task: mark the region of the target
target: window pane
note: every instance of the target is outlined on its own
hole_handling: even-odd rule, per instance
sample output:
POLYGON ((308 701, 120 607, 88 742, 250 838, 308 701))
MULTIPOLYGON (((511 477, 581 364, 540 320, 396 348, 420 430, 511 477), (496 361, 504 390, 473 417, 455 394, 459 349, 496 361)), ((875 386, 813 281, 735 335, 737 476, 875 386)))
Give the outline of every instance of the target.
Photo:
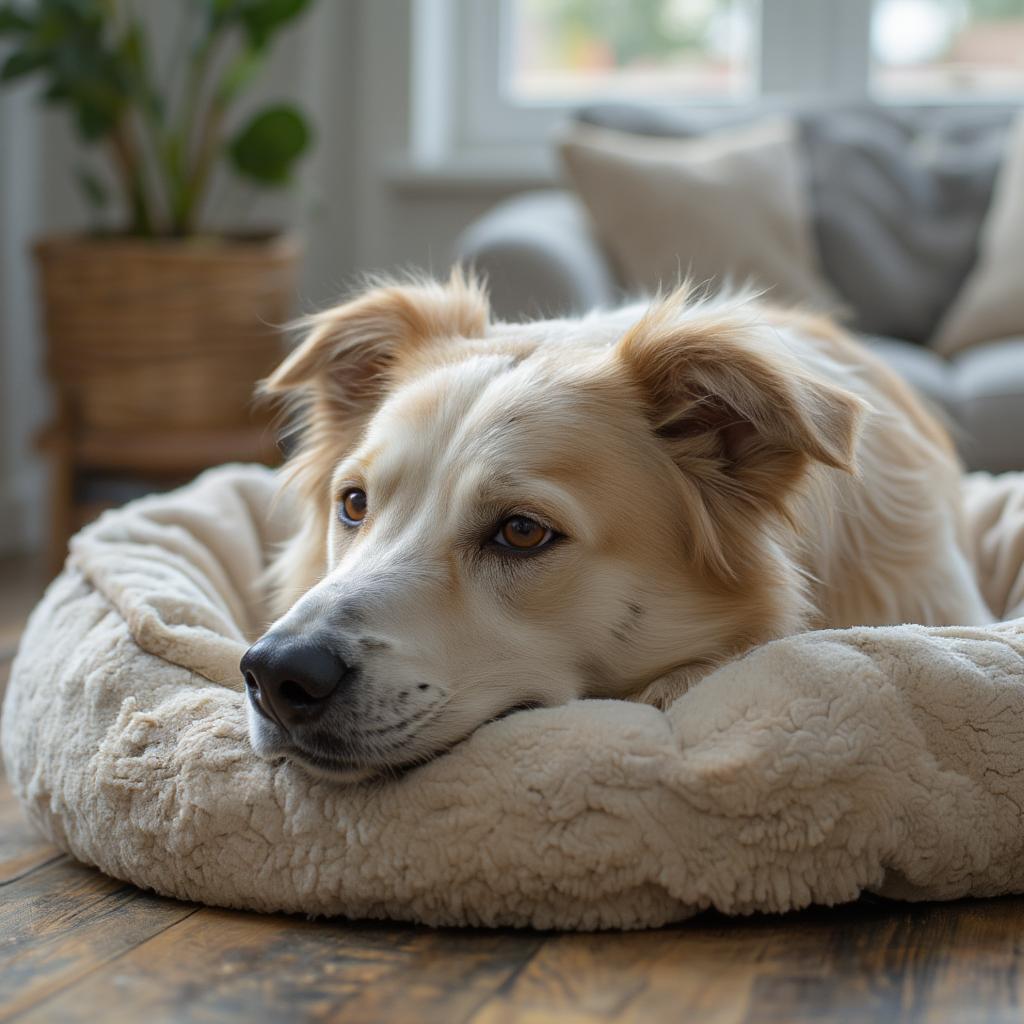
POLYGON ((873 83, 877 91, 890 96, 923 97, 957 95, 968 97, 1024 94, 1024 0, 876 0, 872 22, 873 83))
POLYGON ((636 98, 680 96, 715 98, 737 98, 751 91, 753 76, 752 49, 756 32, 757 0, 508 0, 512 32, 511 88, 513 99, 526 102, 569 101, 599 97, 636 98))

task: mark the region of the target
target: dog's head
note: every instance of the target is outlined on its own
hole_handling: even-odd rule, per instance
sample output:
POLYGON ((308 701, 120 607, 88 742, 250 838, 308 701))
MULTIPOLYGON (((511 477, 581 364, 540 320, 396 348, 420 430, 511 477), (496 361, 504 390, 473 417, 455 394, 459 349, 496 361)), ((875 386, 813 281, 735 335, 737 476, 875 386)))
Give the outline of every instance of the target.
POLYGON ((292 464, 308 519, 278 569, 314 575, 298 584, 295 602, 243 659, 254 747, 265 756, 288 756, 324 774, 354 779, 427 758, 513 708, 562 703, 581 696, 633 696, 671 671, 707 665, 785 628, 802 601, 794 568, 774 556, 770 533, 811 462, 850 468, 859 402, 840 389, 759 352, 751 321, 724 315, 685 316, 679 298, 662 303, 613 341, 590 336, 586 325, 490 326, 485 297, 475 284, 456 274, 447 285, 384 286, 315 318, 308 336, 266 383, 266 391, 298 402, 305 425, 302 447, 292 464))

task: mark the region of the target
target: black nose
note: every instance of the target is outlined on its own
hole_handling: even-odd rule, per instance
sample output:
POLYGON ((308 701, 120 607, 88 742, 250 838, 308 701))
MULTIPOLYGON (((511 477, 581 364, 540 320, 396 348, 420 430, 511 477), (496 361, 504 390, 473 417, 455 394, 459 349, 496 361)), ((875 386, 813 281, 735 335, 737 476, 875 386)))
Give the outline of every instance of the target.
POLYGON ((331 650, 308 639, 292 635, 275 635, 271 631, 248 649, 240 664, 249 694, 255 705, 285 727, 310 721, 321 714, 331 697, 351 674, 349 665, 331 650))

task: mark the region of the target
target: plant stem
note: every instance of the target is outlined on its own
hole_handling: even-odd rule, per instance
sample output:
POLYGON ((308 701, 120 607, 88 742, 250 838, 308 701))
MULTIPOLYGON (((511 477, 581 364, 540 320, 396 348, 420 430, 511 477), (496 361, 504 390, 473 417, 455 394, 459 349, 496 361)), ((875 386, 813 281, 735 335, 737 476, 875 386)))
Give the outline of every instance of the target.
MULTIPOLYGON (((174 183, 165 156, 165 129, 160 107, 158 93, 151 76, 145 50, 145 36, 136 21, 129 29, 137 33, 142 42, 143 49, 135 68, 139 93, 138 108, 144 143, 148 142, 153 160, 157 178, 156 183, 159 187, 168 208, 172 202, 174 183)), ((145 174, 144 165, 140 170, 140 174, 145 174)))
POLYGON ((176 172, 175 191, 172 213, 172 231, 178 235, 188 234, 195 229, 196 211, 202 196, 195 191, 196 183, 204 189, 208 170, 200 173, 202 165, 212 160, 210 139, 218 135, 223 111, 217 111, 216 96, 210 100, 210 108, 202 119, 203 124, 198 155, 194 164, 190 159, 192 147, 192 127, 200 120, 199 107, 209 70, 224 39, 224 30, 221 29, 205 39, 191 59, 184 101, 177 135, 180 148, 180 160, 176 172))
POLYGON ((190 233, 194 230, 205 199, 211 171, 221 143, 221 132, 225 111, 224 103, 216 98, 211 101, 209 109, 203 123, 196 163, 188 183, 188 189, 191 201, 183 226, 186 233, 190 233))
MULTIPOLYGON (((179 14, 173 44, 170 50, 169 68, 165 85, 164 94, 168 99, 177 94, 181 85, 181 70, 184 63, 184 53, 189 37, 190 20, 187 10, 179 14)), ((172 111, 168 107, 168 117, 172 111)))
POLYGON ((128 45, 131 39, 140 40, 138 47, 145 47, 145 36, 129 4, 122 11, 118 0, 104 0, 103 4, 116 47, 124 52, 135 80, 133 94, 136 98, 121 115, 111 135, 114 158, 129 198, 134 232, 149 237, 159 234, 153 199, 149 194, 145 153, 146 132, 150 132, 158 172, 162 171, 158 148, 160 127, 156 95, 149 78, 144 52, 128 45))
POLYGON ((114 162, 118 170, 130 202, 133 233, 149 237, 154 236, 154 225, 149 203, 142 177, 142 169, 133 145, 126 121, 122 116, 110 137, 114 162))

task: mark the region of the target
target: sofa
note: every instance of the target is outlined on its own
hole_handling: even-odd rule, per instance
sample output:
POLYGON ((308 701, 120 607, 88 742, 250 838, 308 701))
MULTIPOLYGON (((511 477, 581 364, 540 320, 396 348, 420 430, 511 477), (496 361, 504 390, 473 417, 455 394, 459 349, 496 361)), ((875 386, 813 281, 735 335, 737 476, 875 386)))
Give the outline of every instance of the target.
MULTIPOLYGON (((975 264, 1003 153, 1019 108, 998 105, 976 106, 885 107, 866 104, 788 109, 798 128, 813 238, 821 271, 843 302, 848 324, 944 415, 968 469, 998 472, 1024 469, 1024 335, 996 337, 946 358, 927 343, 975 264)), ((473 265, 488 278, 495 314, 510 321, 574 314, 627 301, 632 295, 602 243, 584 203, 567 187, 526 192, 505 200, 468 227, 457 242, 457 258, 473 265)), ((578 112, 577 122, 651 138, 688 138, 764 116, 766 107, 720 112, 688 112, 666 107, 597 105, 578 112)))

